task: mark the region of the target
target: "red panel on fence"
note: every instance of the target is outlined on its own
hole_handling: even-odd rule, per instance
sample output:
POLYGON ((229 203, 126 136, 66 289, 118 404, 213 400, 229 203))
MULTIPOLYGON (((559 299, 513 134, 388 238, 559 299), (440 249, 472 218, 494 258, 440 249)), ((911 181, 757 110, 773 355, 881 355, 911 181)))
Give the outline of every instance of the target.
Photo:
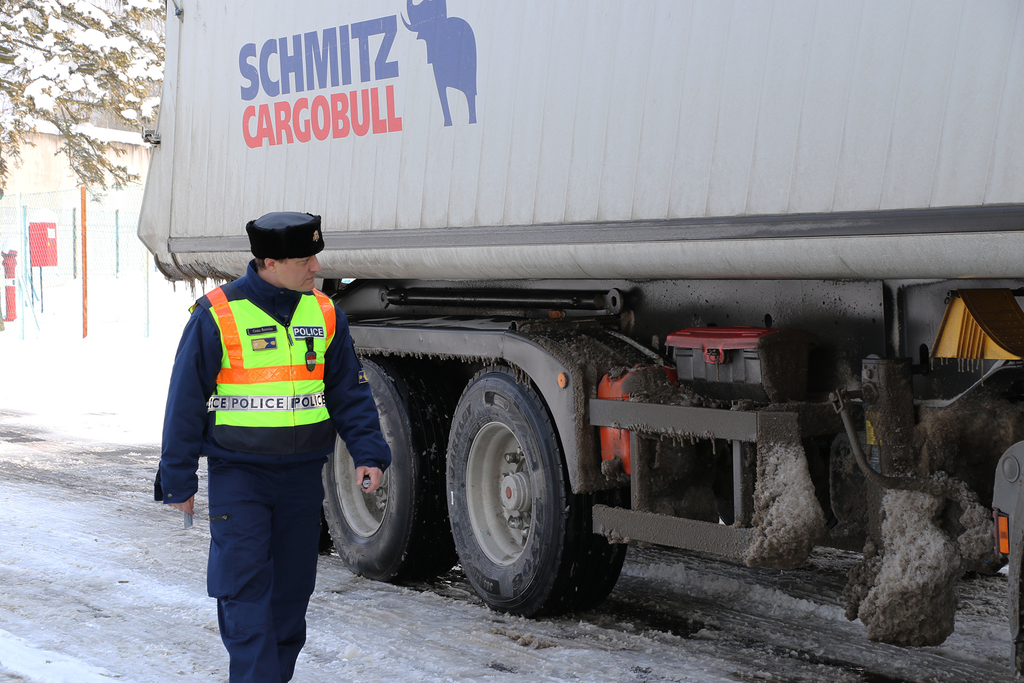
POLYGON ((30 267, 41 267, 57 266, 56 224, 45 222, 29 223, 30 255, 30 267))

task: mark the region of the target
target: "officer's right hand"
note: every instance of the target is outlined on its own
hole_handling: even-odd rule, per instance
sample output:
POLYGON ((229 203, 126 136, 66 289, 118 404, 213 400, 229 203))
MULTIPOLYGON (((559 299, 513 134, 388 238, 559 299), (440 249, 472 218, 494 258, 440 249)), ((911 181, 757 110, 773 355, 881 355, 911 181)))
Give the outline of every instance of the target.
POLYGON ((189 514, 194 514, 194 500, 195 496, 194 495, 183 503, 168 503, 169 506, 179 511, 189 514))
POLYGON ((363 482, 365 477, 370 477, 370 486, 363 489, 364 493, 372 493, 379 488, 383 474, 382 470, 376 467, 362 466, 356 467, 356 481, 363 482))

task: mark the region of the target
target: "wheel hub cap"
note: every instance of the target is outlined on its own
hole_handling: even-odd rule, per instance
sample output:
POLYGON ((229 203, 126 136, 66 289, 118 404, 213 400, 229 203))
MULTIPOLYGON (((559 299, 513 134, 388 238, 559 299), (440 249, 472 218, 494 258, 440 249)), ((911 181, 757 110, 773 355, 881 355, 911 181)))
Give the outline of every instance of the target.
POLYGON ((503 507, 510 512, 521 512, 527 510, 530 506, 531 499, 530 482, 529 476, 522 472, 517 472, 503 477, 500 485, 501 489, 500 496, 503 507))

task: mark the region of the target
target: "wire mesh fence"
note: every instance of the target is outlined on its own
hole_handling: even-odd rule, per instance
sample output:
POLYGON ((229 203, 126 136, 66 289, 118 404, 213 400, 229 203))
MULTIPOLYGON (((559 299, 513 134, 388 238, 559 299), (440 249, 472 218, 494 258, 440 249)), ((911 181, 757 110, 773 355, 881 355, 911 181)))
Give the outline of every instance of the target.
POLYGON ((143 189, 140 185, 99 195, 86 191, 84 203, 81 189, 43 193, 8 195, 0 199, 0 254, 3 258, 4 294, 0 299, 5 337, 18 336, 23 339, 113 334, 122 337, 147 337, 169 313, 168 305, 182 310, 171 313, 173 318, 184 320, 192 294, 168 283, 154 267, 152 257, 136 236, 143 189))

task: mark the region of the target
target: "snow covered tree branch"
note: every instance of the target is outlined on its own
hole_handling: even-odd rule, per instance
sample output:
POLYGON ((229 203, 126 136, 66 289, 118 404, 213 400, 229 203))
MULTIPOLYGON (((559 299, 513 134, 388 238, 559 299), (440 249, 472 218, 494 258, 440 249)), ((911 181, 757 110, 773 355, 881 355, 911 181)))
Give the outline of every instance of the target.
POLYGON ((122 123, 138 125, 153 116, 158 100, 158 87, 162 79, 164 54, 162 30, 163 3, 158 0, 0 0, 0 190, 4 187, 13 163, 17 163, 27 135, 33 132, 55 132, 63 139, 60 149, 80 183, 92 186, 122 186, 138 178, 108 155, 120 156, 123 152, 91 134, 94 114, 107 113, 122 123))

